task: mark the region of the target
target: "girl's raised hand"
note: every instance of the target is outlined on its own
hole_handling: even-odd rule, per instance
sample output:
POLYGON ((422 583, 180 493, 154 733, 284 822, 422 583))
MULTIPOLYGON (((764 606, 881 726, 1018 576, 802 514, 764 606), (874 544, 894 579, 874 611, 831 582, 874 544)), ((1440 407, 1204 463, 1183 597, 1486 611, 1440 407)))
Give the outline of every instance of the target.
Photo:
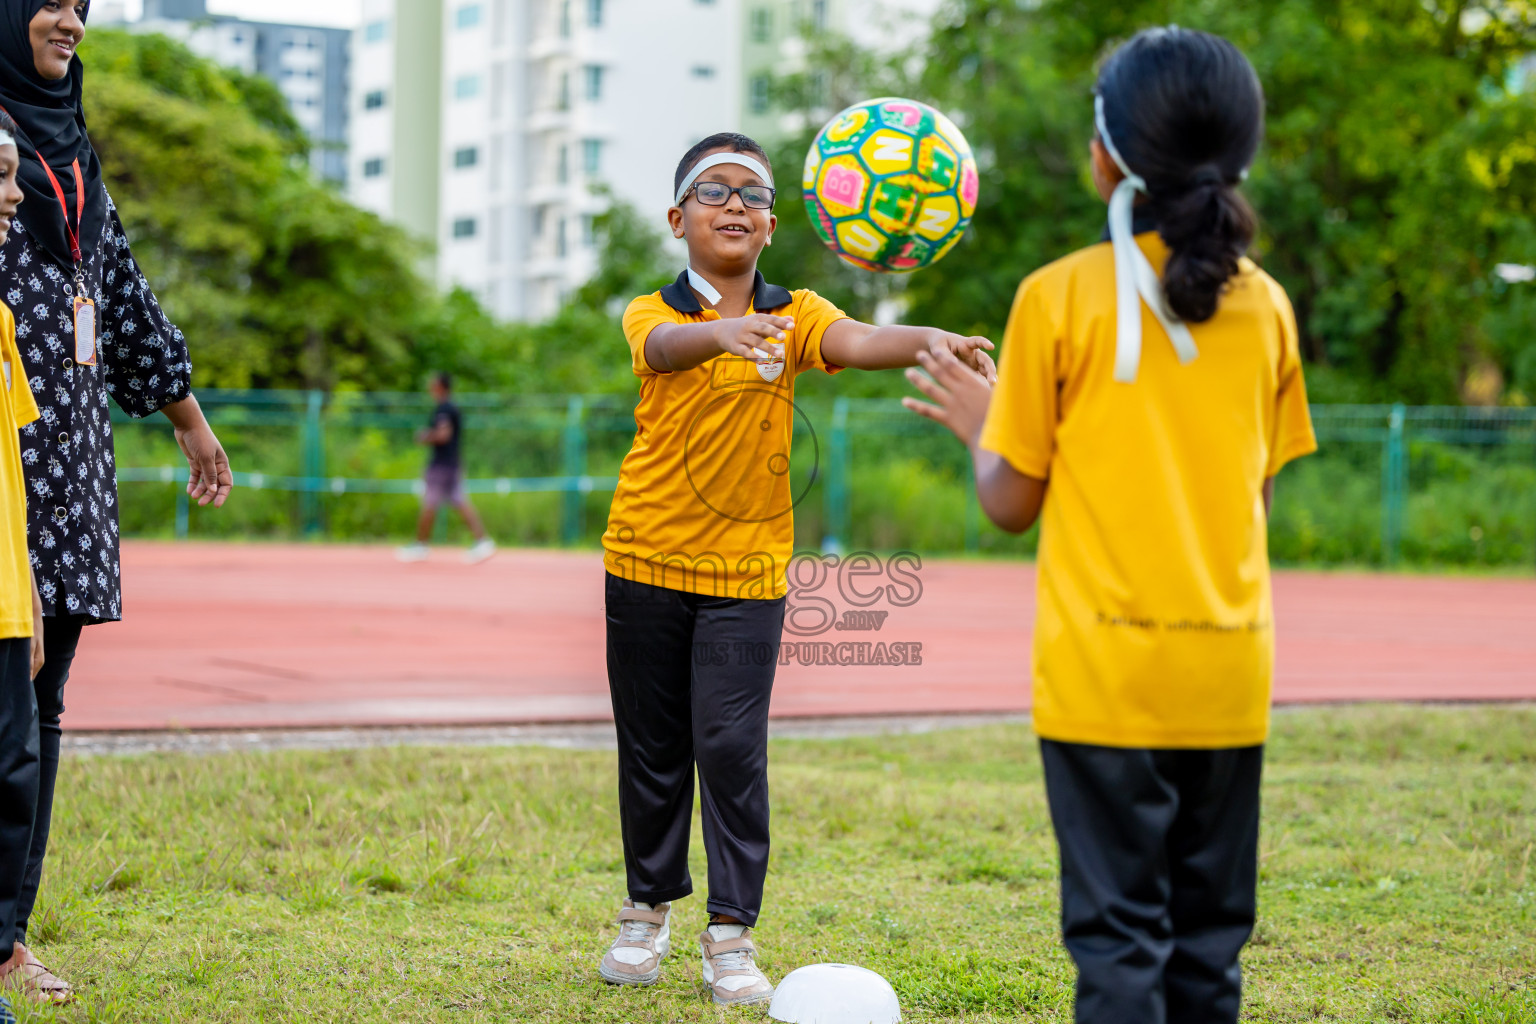
MULTIPOLYGON (((974 448, 978 443, 991 398, 991 382, 977 371, 966 365, 951 350, 941 350, 937 352, 919 352, 918 364, 927 375, 914 368, 908 369, 905 374, 915 387, 935 404, 930 404, 911 397, 903 398, 903 405, 910 410, 944 425, 968 446, 974 448)), ((991 363, 985 352, 975 349, 977 353, 991 363)), ((990 379, 995 381, 995 367, 990 379)))
POLYGON ((722 351, 756 361, 774 360, 783 358, 787 332, 795 327, 793 319, 765 314, 751 314, 745 317, 717 321, 716 337, 722 351))

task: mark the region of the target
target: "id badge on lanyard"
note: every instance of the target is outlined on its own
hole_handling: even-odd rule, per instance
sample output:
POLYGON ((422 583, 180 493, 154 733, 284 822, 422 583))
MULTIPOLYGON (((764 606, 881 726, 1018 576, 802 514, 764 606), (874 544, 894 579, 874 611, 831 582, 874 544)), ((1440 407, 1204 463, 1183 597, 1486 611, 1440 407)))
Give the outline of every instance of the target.
POLYGON ((74 361, 77 366, 97 366, 97 319, 95 303, 87 296, 79 234, 85 204, 84 187, 78 159, 73 162, 72 169, 76 186, 76 202, 75 223, 71 226, 67 201, 61 186, 51 167, 39 155, 39 160, 47 174, 63 213, 66 233, 74 263, 73 309, 75 349, 74 361))

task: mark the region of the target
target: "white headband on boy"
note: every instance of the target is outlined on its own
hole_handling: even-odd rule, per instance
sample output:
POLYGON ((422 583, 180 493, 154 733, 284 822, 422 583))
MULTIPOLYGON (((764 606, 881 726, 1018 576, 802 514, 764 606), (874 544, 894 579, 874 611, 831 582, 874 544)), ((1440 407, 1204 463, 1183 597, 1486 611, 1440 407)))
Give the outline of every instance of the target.
POLYGON ((1142 320, 1139 300, 1144 300, 1168 334, 1181 363, 1188 364, 1199 354, 1189 328, 1170 310, 1161 282, 1146 256, 1135 242, 1133 227, 1133 208, 1136 192, 1148 192, 1146 181, 1132 172, 1116 148, 1106 128, 1103 96, 1095 96, 1095 121, 1100 141, 1124 176, 1113 192, 1109 205, 1109 229, 1114 258, 1116 285, 1117 337, 1114 380, 1129 384, 1136 380, 1142 349, 1142 320))
POLYGON ((15 137, 10 133, 0 129, 0 146, 16 145, 15 137))
POLYGON ((721 153, 704 158, 695 165, 678 189, 675 199, 675 205, 680 205, 692 185, 703 172, 717 166, 731 164, 744 167, 759 175, 769 187, 773 187, 773 180, 771 174, 763 164, 753 158, 737 153, 721 153))

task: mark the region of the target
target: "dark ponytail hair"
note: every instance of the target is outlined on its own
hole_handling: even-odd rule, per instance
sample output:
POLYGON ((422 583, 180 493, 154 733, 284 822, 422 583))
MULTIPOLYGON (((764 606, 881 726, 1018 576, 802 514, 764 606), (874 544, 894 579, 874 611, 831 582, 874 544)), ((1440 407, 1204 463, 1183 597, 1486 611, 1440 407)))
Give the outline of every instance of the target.
POLYGON ((1256 232, 1256 215, 1237 188, 1260 143, 1264 125, 1264 97, 1258 77, 1246 57, 1228 40, 1204 32, 1172 27, 1143 30, 1117 50, 1102 67, 1095 91, 1103 98, 1105 123, 1114 145, 1130 169, 1147 182, 1150 210, 1171 253, 1162 278, 1170 309, 1184 321, 1198 323, 1210 319, 1256 232))

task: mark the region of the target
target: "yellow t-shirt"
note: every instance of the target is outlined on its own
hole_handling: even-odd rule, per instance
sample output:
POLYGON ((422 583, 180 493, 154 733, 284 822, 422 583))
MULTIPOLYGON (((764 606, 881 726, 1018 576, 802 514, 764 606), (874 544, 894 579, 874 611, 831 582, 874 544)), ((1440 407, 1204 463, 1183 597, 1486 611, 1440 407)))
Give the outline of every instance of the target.
POLYGON ((697 323, 721 319, 717 311, 702 308, 683 273, 674 284, 632 301, 622 320, 635 374, 640 378, 636 437, 622 466, 604 539, 605 565, 610 573, 630 580, 697 594, 735 598, 772 599, 786 595, 785 571, 793 553, 794 537, 789 462, 795 414, 794 377, 811 368, 837 372, 821 355, 821 342, 827 328, 847 315, 811 290, 788 291, 757 278, 752 310, 793 318, 782 363, 764 365, 730 354, 721 354, 688 371, 660 374, 646 363, 645 341, 657 326, 668 323, 697 323))
MULTIPOLYGON (((1024 474, 1049 481, 1042 517, 1033 665, 1035 729, 1045 739, 1122 747, 1217 748, 1259 744, 1267 738, 1274 644, 1263 483, 1290 460, 1315 450, 1292 308, 1281 286, 1246 259, 1211 321, 1190 325, 1200 356, 1181 366, 1166 333, 1144 303, 1141 369, 1133 385, 1112 380, 1117 336, 1112 247, 1106 242, 1077 252, 1032 274, 1019 288, 1007 328, 998 381, 980 443, 1024 474)), ((1155 231, 1136 238, 1159 274, 1168 251, 1155 231)))
POLYGON ((39 414, 15 340, 15 323, 10 308, 0 303, 0 400, 0 639, 29 638, 33 633, 32 591, 28 551, 25 479, 22 466, 18 430, 38 418, 39 414))

